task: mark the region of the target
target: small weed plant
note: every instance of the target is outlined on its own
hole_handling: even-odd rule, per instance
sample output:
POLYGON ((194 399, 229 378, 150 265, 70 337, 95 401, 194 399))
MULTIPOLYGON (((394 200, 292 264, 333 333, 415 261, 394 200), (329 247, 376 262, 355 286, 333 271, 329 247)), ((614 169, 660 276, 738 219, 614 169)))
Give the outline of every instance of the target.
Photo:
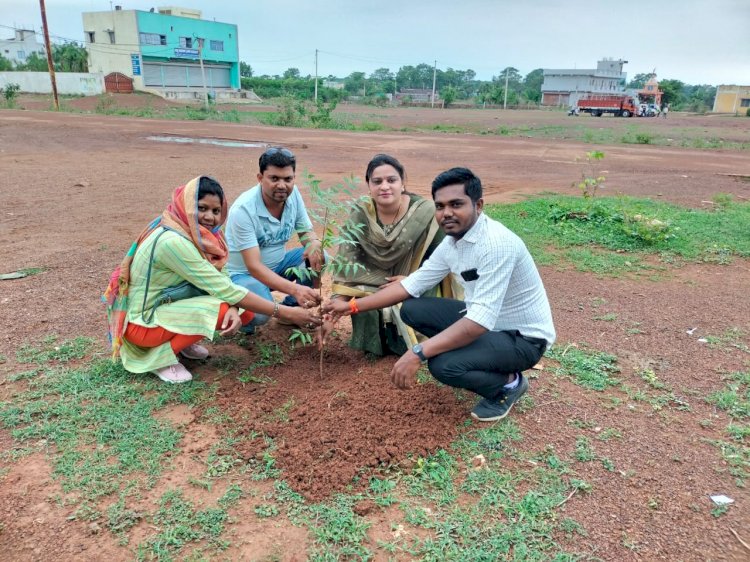
POLYGON ((604 152, 595 150, 587 152, 585 160, 586 164, 581 174, 581 181, 573 182, 573 186, 579 188, 584 198, 592 198, 596 196, 598 190, 604 186, 606 179, 602 172, 596 170, 598 164, 605 156, 604 152))

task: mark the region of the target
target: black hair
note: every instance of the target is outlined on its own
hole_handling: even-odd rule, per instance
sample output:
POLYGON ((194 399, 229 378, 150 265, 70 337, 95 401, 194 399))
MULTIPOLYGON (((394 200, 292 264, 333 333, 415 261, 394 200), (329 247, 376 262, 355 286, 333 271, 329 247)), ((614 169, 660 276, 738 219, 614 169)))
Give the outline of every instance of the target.
POLYGON ((370 177, 375 169, 383 165, 390 165, 397 171, 402 181, 405 181, 405 173, 403 165, 395 158, 389 155, 380 153, 374 156, 368 164, 365 175, 366 182, 369 183, 370 177))
POLYGON ((472 203, 476 204, 478 200, 482 198, 482 187, 480 179, 472 172, 468 168, 458 167, 454 167, 439 174, 433 182, 431 190, 433 199, 435 198, 435 193, 440 189, 447 186, 460 184, 464 186, 464 193, 471 199, 472 203))
POLYGON ((197 197, 197 200, 201 200, 207 195, 216 195, 219 199, 222 206, 224 202, 224 192, 222 186, 213 178, 206 176, 202 176, 199 181, 199 185, 197 197))
POLYGON ((280 147, 271 147, 262 154, 259 159, 259 168, 261 175, 270 166, 274 166, 280 168, 291 166, 294 172, 296 169, 296 158, 290 150, 280 147))

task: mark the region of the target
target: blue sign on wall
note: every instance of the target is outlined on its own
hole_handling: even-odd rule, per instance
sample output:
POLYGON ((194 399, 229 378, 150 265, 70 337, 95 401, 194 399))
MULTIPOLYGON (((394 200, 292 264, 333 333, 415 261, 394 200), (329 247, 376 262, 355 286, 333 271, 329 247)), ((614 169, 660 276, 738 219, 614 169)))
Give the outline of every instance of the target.
POLYGON ((131 60, 133 76, 141 76, 141 62, 139 54, 131 54, 131 60))
POLYGON ((198 49, 179 48, 175 48, 174 53, 175 57, 180 58, 199 59, 199 53, 198 49))

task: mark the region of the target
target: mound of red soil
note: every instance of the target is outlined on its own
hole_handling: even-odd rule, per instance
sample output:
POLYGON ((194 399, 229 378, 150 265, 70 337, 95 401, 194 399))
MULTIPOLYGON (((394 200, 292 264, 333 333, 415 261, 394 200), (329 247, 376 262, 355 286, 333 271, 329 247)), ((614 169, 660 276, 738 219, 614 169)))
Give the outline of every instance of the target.
POLYGON ((429 383, 419 385, 409 390, 398 390, 390 381, 390 369, 397 358, 387 357, 368 363, 361 352, 350 350, 345 343, 336 340, 325 351, 323 378, 319 374, 319 353, 311 347, 299 349, 282 365, 254 371, 256 376, 262 374, 272 378, 272 382, 261 385, 252 383, 243 384, 234 377, 226 377, 221 381, 216 403, 222 410, 231 412, 234 422, 242 427, 241 434, 248 439, 237 448, 245 459, 259 458, 266 447, 262 434, 274 438, 276 466, 283 471, 282 477, 298 492, 312 500, 319 500, 345 488, 360 474, 359 482, 367 484, 367 473, 379 468, 410 462, 409 457, 424 456, 449 446, 454 441, 459 423, 467 418, 472 402, 460 402, 452 389, 429 383))

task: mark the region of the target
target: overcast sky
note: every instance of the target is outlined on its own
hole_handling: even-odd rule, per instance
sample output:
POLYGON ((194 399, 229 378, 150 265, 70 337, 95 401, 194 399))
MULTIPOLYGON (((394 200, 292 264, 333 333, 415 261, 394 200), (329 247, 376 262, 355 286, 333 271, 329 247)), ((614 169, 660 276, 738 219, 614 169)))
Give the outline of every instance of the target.
MULTIPOLYGON (((315 49, 319 49, 318 74, 344 77, 357 70, 369 73, 382 66, 396 72, 400 66, 437 63, 438 68, 473 69, 479 79, 489 79, 507 66, 515 66, 523 75, 536 68, 595 68, 597 59, 608 57, 630 61, 624 68, 629 77, 655 69, 659 78, 678 79, 690 84, 750 84, 750 0, 396 0, 247 0, 243 2, 212 0, 176 0, 162 4, 137 0, 114 2, 97 0, 46 0, 48 22, 51 35, 82 41, 83 35, 81 12, 109 10, 114 3, 126 9, 148 10, 165 4, 201 9, 203 18, 237 24, 240 41, 240 59, 250 64, 256 74, 281 74, 288 68, 297 67, 303 75, 315 73, 315 49)), ((41 31, 39 3, 33 0, 0 0, 0 38, 13 37, 12 27, 30 27, 41 31)))

